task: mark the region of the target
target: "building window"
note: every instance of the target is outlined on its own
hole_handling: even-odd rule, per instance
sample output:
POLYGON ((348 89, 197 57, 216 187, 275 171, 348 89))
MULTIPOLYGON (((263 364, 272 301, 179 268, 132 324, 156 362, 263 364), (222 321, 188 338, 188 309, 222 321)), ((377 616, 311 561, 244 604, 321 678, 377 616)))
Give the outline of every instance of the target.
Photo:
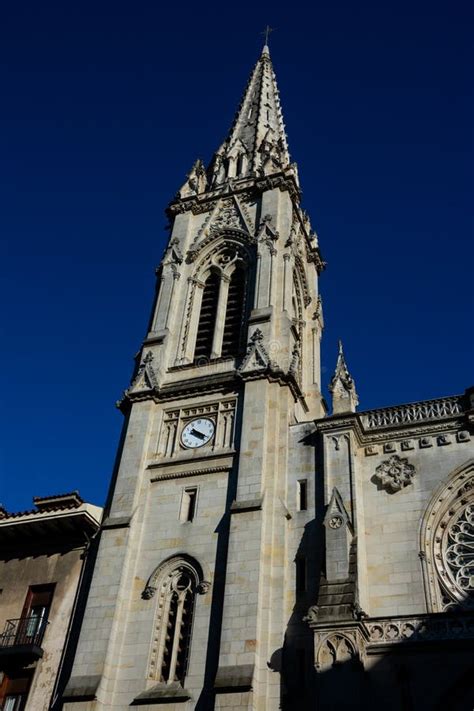
POLYGON ((143 599, 149 599, 156 594, 158 598, 156 607, 157 615, 149 664, 148 679, 166 683, 179 682, 183 683, 187 672, 190 648, 196 594, 203 594, 208 590, 209 584, 202 580, 202 572, 198 563, 187 556, 169 559, 157 568, 150 578, 142 594, 143 599))
POLYGON ((31 682, 31 674, 22 672, 17 674, 4 674, 2 682, 0 686, 0 709, 3 711, 24 711, 26 708, 26 703, 31 682))
POLYGON ((180 521, 184 523, 185 522, 192 522, 194 519, 196 511, 197 497, 197 487, 188 487, 184 489, 181 502, 180 515, 180 521))
POLYGON ((206 280, 202 297, 201 308, 194 355, 195 362, 199 360, 209 360, 211 357, 215 324, 217 316, 217 308, 219 295, 220 277, 215 272, 211 272, 206 280))
POLYGON ((242 327, 245 297, 245 274, 244 269, 238 265, 232 274, 229 286, 222 344, 222 356, 227 357, 238 355, 241 346, 242 334, 242 327))
POLYGON ((297 481, 297 511, 307 511, 307 479, 297 481))
POLYGON ((296 592, 306 592, 306 560, 305 556, 298 556, 295 561, 296 565, 296 592))
POLYGON ((25 601, 21 617, 21 621, 17 635, 23 638, 23 643, 33 641, 40 643, 44 634, 48 620, 49 612, 51 606, 55 585, 52 584, 31 586, 28 591, 25 601))
POLYGON ((195 593, 195 586, 191 574, 186 569, 178 569, 173 575, 167 594, 168 611, 165 636, 161 666, 161 682, 183 681, 186 673, 195 593))

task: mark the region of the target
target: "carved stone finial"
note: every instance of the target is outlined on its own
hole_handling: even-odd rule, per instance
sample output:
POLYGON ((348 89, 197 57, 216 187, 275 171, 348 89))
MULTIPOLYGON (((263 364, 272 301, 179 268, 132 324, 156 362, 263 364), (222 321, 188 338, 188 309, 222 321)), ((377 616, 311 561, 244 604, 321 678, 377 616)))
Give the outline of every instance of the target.
POLYGON ((154 358, 153 353, 148 351, 141 362, 134 379, 125 394, 149 391, 158 388, 158 380, 154 369, 151 364, 154 358))
POLYGON ((195 161, 190 172, 187 176, 187 179, 178 194, 178 198, 188 197, 195 194, 198 194, 205 191, 207 186, 207 179, 205 167, 202 161, 199 159, 195 161))
POLYGON ((256 329, 250 338, 251 343, 261 343, 263 340, 263 334, 261 330, 260 329, 256 329))
POLYGON ((350 374, 345 360, 342 343, 343 342, 339 341, 339 352, 334 375, 330 382, 329 389, 332 395, 333 414, 355 412, 359 402, 354 381, 350 374))

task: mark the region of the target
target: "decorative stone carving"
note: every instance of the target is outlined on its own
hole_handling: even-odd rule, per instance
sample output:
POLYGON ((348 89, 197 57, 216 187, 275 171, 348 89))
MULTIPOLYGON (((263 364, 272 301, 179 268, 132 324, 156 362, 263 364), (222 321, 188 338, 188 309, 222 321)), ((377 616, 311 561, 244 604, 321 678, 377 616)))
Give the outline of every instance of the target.
POLYGON ((263 218, 258 228, 258 233, 257 237, 259 241, 263 241, 268 243, 270 246, 272 242, 277 242, 279 236, 278 231, 273 228, 272 223, 272 215, 266 214, 263 218))
POLYGON ((451 444, 451 438, 447 435, 442 434, 444 435, 439 435, 437 438, 437 443, 439 446, 443 446, 451 444))
POLYGON ((314 321, 318 321, 321 328, 325 327, 324 326, 323 309, 322 304, 322 300, 321 295, 318 295, 316 306, 316 308, 313 314, 312 318, 314 321))
POLYGON ((362 620, 368 618, 368 614, 364 611, 358 602, 355 602, 352 607, 352 611, 353 617, 356 620, 362 620))
POLYGON ((307 614, 303 617, 303 621, 305 622, 312 623, 317 623, 318 619, 318 615, 319 609, 318 605, 313 605, 308 609, 307 614))
POLYGON ((246 226, 242 219, 242 218, 233 199, 231 198, 223 201, 218 213, 214 218, 211 225, 211 230, 215 231, 224 229, 228 227, 246 230, 246 226))
POLYGON ((393 618, 389 621, 385 619, 371 619, 363 622, 368 638, 368 646, 391 643, 397 646, 401 642, 422 643, 428 640, 459 639, 474 639, 474 619, 467 617, 460 618, 455 616, 451 617, 443 617, 442 621, 426 616, 421 616, 408 619, 401 619, 393 618))
POLYGON ((470 434, 468 431, 464 430, 457 433, 456 438, 459 443, 466 442, 470 441, 470 434))
POLYGON ((423 437, 419 440, 419 444, 420 448, 429 448, 433 446, 433 445, 432 441, 430 437, 423 437))
POLYGON ((396 450, 396 446, 393 442, 389 442, 384 444, 383 449, 384 453, 394 453, 396 450))
POLYGON ((298 344, 296 344, 292 351, 292 355, 289 367, 289 374, 299 378, 300 355, 300 350, 298 344))
POLYGON ((208 581, 202 580, 198 585, 196 589, 196 592, 201 595, 206 594, 209 590, 212 584, 208 581))
POLYGON ((397 455, 393 455, 387 460, 381 463, 376 469, 374 477, 375 481, 390 492, 394 493, 402 489, 412 483, 412 480, 415 473, 415 466, 408 463, 408 459, 402 459, 397 455))
POLYGON ((187 180, 178 193, 178 198, 188 197, 205 191, 207 186, 207 180, 205 167, 202 161, 199 158, 194 164, 190 172, 187 176, 187 180))
POLYGON ((320 645, 317 653, 316 668, 320 671, 324 671, 337 664, 343 664, 351 661, 357 657, 353 641, 348 639, 348 637, 339 634, 335 634, 326 638, 320 645))
POLYGON ((151 364, 152 364, 154 357, 152 352, 148 351, 144 357, 139 367, 136 375, 130 387, 126 392, 126 395, 153 390, 158 387, 158 381, 154 370, 151 364))
POLYGON ((155 594, 157 588, 153 586, 149 585, 147 585, 144 589, 142 593, 142 598, 146 600, 148 600, 152 598, 155 594))
POLYGON ((373 445, 368 445, 370 446, 366 446, 364 451, 366 456, 373 456, 378 454, 378 449, 377 447, 373 445))
POLYGON ((414 445, 412 440, 403 440, 401 443, 401 451, 407 451, 412 450, 414 449, 414 445))
POLYGON ((333 488, 331 496, 323 523, 333 530, 341 527, 345 523, 349 522, 349 517, 346 510, 341 496, 336 486, 333 488))
POLYGON ((256 329, 253 333, 248 343, 245 357, 239 369, 239 373, 242 374, 255 371, 266 370, 270 365, 270 358, 263 344, 263 334, 260 329, 256 329))

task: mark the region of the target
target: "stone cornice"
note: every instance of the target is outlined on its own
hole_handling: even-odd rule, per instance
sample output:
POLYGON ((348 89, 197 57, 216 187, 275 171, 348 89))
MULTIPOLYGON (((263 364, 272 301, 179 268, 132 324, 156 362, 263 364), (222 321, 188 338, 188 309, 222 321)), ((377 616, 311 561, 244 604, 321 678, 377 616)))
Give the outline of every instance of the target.
POLYGON ((223 464, 222 466, 207 467, 187 469, 175 472, 164 471, 163 473, 155 474, 149 478, 151 483, 159 481, 202 475, 206 475, 216 473, 228 473, 231 467, 223 464))
POLYGON ((174 200, 170 203, 166 211, 167 215, 172 218, 176 215, 191 211, 194 215, 211 210, 215 201, 227 197, 246 194, 250 198, 256 198, 263 192, 277 188, 283 191, 288 191, 295 202, 299 204, 301 195, 296 179, 291 168, 286 170, 263 177, 254 177, 230 180, 225 184, 216 189, 174 200))

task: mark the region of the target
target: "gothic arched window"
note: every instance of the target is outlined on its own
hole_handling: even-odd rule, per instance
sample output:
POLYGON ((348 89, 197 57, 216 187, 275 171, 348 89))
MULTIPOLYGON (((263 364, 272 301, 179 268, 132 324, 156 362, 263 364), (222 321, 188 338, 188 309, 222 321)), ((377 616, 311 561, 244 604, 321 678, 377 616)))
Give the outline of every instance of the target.
POLYGON ((212 350, 214 331, 217 315, 220 281, 219 275, 212 271, 206 280, 203 292, 194 356, 194 360, 203 359, 210 359, 212 350))
POLYGON ((195 365, 206 365, 211 359, 224 358, 232 358, 238 356, 244 339, 243 326, 247 309, 248 262, 247 256, 239 246, 224 244, 210 257, 197 273, 198 275, 204 271, 204 275, 195 279, 190 301, 191 307, 189 311, 192 317, 191 333, 196 333, 190 337, 194 344, 194 350, 184 342, 184 349, 188 349, 189 356, 195 365), (199 305, 195 307, 200 313, 194 312, 192 306, 194 298, 199 305), (196 289, 203 289, 199 299, 195 298, 196 289))
POLYGON ((225 319, 221 354, 228 357, 237 355, 240 349, 242 337, 242 327, 245 304, 245 273, 243 267, 238 265, 231 275, 228 292, 226 314, 225 319))
POLYGON ((186 675, 190 650, 191 635, 196 594, 207 592, 208 584, 202 580, 202 573, 198 564, 187 557, 171 559, 157 568, 150 578, 142 595, 143 599, 150 599, 157 593, 157 611, 149 668, 148 678, 165 683, 183 682, 186 675))

